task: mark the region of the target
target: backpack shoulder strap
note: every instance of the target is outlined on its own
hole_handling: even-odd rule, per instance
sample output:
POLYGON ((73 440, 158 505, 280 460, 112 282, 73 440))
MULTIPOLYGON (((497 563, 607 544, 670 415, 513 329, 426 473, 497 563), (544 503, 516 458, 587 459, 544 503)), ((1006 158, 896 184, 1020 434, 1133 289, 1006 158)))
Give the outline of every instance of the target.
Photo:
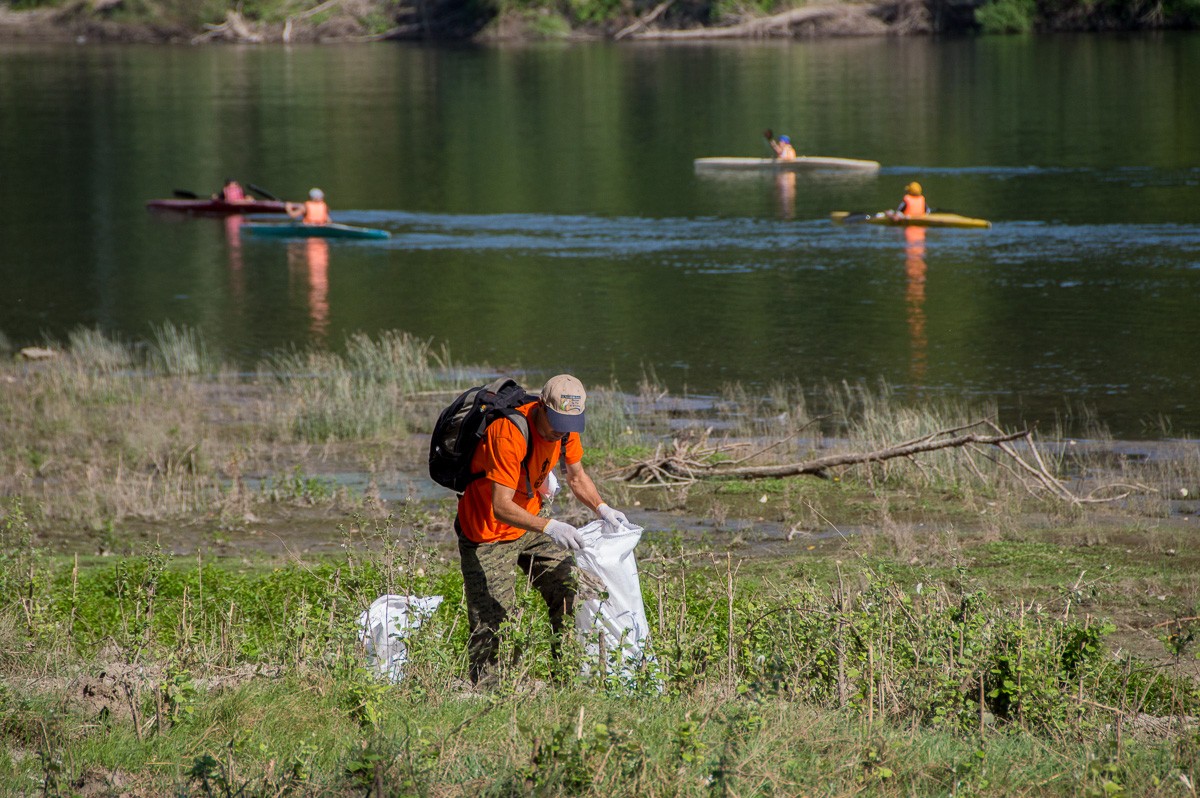
POLYGON ((496 418, 505 418, 515 425, 525 441, 526 451, 522 461, 526 475, 526 484, 525 488, 526 498, 530 498, 534 495, 529 467, 532 451, 530 430, 527 416, 515 408, 498 408, 496 412, 496 418))

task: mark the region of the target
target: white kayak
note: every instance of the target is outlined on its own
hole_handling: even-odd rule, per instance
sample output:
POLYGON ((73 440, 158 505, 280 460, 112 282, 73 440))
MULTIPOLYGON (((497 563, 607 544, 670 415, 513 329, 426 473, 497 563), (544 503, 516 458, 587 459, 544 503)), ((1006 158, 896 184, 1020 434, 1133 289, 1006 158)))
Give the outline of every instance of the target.
POLYGON ((740 157, 708 157, 694 159, 694 166, 697 171, 807 171, 846 170, 864 172, 880 170, 880 163, 876 161, 833 157, 809 156, 800 156, 794 159, 783 160, 770 158, 740 157))

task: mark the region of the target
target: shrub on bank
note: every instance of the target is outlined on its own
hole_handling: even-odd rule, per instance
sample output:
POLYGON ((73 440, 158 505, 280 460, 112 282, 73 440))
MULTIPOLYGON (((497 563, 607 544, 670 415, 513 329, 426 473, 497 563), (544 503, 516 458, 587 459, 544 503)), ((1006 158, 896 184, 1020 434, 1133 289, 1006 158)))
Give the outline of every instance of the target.
POLYGON ((975 10, 975 20, 984 34, 1028 33, 1033 29, 1037 7, 1036 0, 991 0, 975 10))

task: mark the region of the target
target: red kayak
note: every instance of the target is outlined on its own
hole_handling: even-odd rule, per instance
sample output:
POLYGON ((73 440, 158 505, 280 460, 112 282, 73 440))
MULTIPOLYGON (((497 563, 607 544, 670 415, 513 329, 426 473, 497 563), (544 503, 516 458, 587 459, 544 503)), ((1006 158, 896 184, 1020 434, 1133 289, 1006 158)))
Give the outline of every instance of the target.
POLYGON ((177 212, 198 215, 226 216, 241 214, 255 214, 286 213, 286 203, 281 201, 263 200, 226 201, 219 199, 198 198, 194 199, 153 199, 146 204, 149 210, 177 212))

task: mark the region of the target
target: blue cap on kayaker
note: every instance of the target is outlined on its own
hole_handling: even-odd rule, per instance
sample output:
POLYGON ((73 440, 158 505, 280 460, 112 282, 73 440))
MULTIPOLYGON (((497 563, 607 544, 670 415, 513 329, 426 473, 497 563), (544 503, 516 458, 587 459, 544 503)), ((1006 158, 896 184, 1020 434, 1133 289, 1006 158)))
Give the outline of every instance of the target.
POLYGON ((782 143, 790 143, 790 137, 787 135, 781 135, 778 140, 782 143))
POLYGON ((315 201, 319 201, 324 199, 324 194, 322 190, 318 188, 312 188, 309 193, 309 198, 315 201))

